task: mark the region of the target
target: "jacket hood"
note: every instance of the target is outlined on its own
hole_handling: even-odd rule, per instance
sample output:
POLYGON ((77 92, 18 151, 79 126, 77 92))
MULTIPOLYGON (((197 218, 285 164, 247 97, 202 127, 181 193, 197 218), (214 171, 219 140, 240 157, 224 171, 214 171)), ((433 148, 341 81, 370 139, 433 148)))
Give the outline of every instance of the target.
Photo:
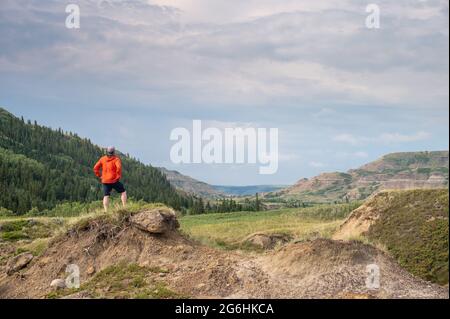
POLYGON ((112 161, 114 160, 118 157, 114 155, 112 156, 105 156, 106 161, 109 161, 107 162, 112 161))

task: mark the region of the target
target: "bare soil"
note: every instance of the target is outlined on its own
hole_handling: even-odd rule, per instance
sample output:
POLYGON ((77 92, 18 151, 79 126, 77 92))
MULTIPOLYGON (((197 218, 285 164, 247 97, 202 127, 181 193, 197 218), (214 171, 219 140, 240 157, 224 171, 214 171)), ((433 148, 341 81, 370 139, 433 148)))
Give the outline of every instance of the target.
MULTIPOLYGON (((321 239, 288 244, 278 249, 261 253, 217 250, 200 244, 183 236, 176 231, 160 235, 150 234, 133 226, 129 221, 124 221, 119 225, 105 221, 97 221, 93 220, 82 227, 73 229, 51 241, 47 250, 40 256, 33 259, 27 268, 10 276, 5 275, 5 267, 0 266, 0 298, 44 298, 53 291, 49 284, 56 278, 64 278, 66 266, 71 263, 79 266, 81 283, 90 281, 96 273, 109 266, 120 263, 135 264, 147 267, 167 270, 162 274, 148 272, 148 276, 156 277, 171 289, 181 295, 193 298, 448 298, 448 289, 416 278, 401 268, 387 255, 374 247, 357 242, 346 242, 321 239), (379 289, 372 290, 367 288, 365 282, 367 277, 366 266, 375 263, 380 267, 381 285, 379 289)), ((68 298, 88 298, 93 296, 79 291, 68 298)))

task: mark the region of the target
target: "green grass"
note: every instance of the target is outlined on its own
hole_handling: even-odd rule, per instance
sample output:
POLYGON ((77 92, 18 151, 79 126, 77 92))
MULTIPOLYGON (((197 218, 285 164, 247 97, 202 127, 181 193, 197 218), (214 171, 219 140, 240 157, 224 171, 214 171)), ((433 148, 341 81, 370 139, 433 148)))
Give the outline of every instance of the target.
MULTIPOLYGON (((118 200, 111 200, 110 211, 106 214, 102 208, 96 208, 91 210, 83 211, 78 214, 66 214, 53 216, 53 214, 49 215, 32 217, 27 215, 11 216, 0 216, 0 239, 7 241, 13 241, 25 239, 48 238, 61 231, 64 231, 70 228, 96 218, 103 218, 111 220, 118 221, 126 215, 133 214, 143 209, 151 209, 161 207, 168 207, 163 204, 157 203, 148 203, 141 201, 130 201, 124 210, 118 200)), ((72 207, 76 207, 76 202, 72 207)))
POLYGON ((381 207, 383 211, 375 224, 371 227, 366 235, 369 240, 375 243, 380 243, 385 246, 388 252, 396 258, 400 265, 412 273, 427 280, 441 284, 448 283, 449 270, 448 266, 449 248, 449 200, 448 190, 427 190, 389 191, 378 194, 373 200, 372 206, 381 207))
POLYGON ((88 225, 91 220, 96 219, 103 219, 110 223, 120 223, 122 219, 129 215, 137 212, 143 209, 149 209, 166 206, 157 203, 149 204, 142 202, 130 202, 126 210, 122 209, 120 204, 114 203, 111 206, 110 212, 106 213, 101 209, 80 214, 76 216, 52 217, 30 217, 26 215, 18 216, 4 216, 0 217, 0 242, 4 245, 9 245, 15 252, 6 256, 0 256, 0 264, 4 263, 7 258, 25 252, 29 252, 36 256, 40 256, 47 248, 50 240, 64 235, 69 229, 78 229, 88 225))
POLYGON ((134 214, 147 209, 149 210, 157 208, 167 208, 165 204, 157 203, 134 202, 128 203, 125 209, 120 205, 116 205, 110 209, 110 211, 106 213, 101 209, 95 211, 90 213, 66 219, 67 221, 66 229, 74 228, 77 229, 81 229, 85 227, 93 220, 101 220, 115 224, 119 224, 126 218, 134 214))
POLYGON ((33 254, 35 256, 40 256, 47 249, 50 238, 38 238, 31 242, 19 246, 16 251, 16 255, 24 252, 29 252, 33 254))
POLYGON ((49 299, 55 299, 70 295, 79 292, 83 292, 94 298, 107 298, 130 299, 168 299, 187 298, 187 296, 179 294, 167 287, 164 282, 153 279, 151 274, 160 273, 167 273, 167 270, 151 267, 142 267, 136 264, 129 264, 121 263, 106 268, 95 275, 92 279, 87 282, 82 284, 79 289, 66 289, 52 292, 45 296, 49 299))
POLYGON ((313 207, 284 209, 260 212, 241 212, 197 215, 191 216, 183 216, 180 220, 181 230, 189 236, 203 243, 222 248, 236 248, 236 244, 243 240, 249 235, 257 232, 268 233, 278 233, 290 235, 296 239, 307 239, 313 237, 330 237, 335 230, 348 215, 359 204, 340 204, 338 205, 321 205, 313 207))
MULTIPOLYGON (((247 248, 239 242, 249 235, 256 232, 288 234, 296 239, 305 239, 313 237, 329 237, 350 212, 361 204, 357 203, 330 205, 317 205, 312 207, 283 209, 270 211, 256 212, 241 212, 184 216, 180 218, 181 230, 191 237, 209 245, 227 249, 242 248, 247 248)), ((125 211, 118 205, 114 205, 109 213, 104 213, 102 209, 98 209, 92 212, 73 217, 56 218, 50 217, 19 217, 0 220, 2 227, 0 235, 3 240, 12 242, 24 239, 31 241, 42 238, 64 234, 67 230, 72 228, 80 230, 88 226, 93 219, 104 220, 110 223, 119 223, 129 215, 146 208, 150 209, 165 206, 161 204, 148 204, 140 202, 130 202, 125 211)), ((45 246, 45 242, 37 242, 19 246, 20 251, 30 251, 34 254, 40 254, 45 246)))
POLYGON ((57 228, 61 227, 63 222, 59 219, 49 219, 41 218, 43 219, 27 218, 17 218, 13 219, 9 218, 10 219, 0 220, 0 239, 3 241, 7 241, 12 242, 22 240, 34 240, 40 238, 48 238, 52 236, 57 228))

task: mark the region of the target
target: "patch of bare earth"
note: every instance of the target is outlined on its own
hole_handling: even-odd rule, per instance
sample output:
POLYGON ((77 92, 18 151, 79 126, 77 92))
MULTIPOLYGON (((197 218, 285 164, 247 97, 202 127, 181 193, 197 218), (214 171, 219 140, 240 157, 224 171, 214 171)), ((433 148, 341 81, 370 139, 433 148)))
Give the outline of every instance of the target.
MULTIPOLYGON (((91 220, 81 227, 76 227, 51 242, 47 250, 40 256, 33 259, 26 268, 11 275, 0 275, 0 298, 43 298, 54 290, 49 284, 56 278, 64 278, 66 266, 71 263, 79 266, 81 283, 90 281, 97 273, 110 266, 121 263, 134 264, 151 269, 164 269, 164 272, 149 272, 148 276, 163 283, 169 288, 181 295, 193 298, 385 298, 448 298, 448 290, 417 279, 402 269, 385 254, 373 247, 359 243, 334 241, 321 239, 305 242, 288 244, 279 249, 266 252, 262 254, 223 251, 204 246, 184 237, 175 229, 168 230, 160 234, 152 233, 134 224, 126 217, 117 224, 106 220, 91 220), (381 272, 381 288, 377 290, 366 289, 365 281, 367 277, 366 266, 371 263, 379 264, 381 272)), ((68 297, 78 298, 90 298, 88 294, 79 291, 68 297)), ((144 212, 140 214, 153 214, 153 212, 144 212)))

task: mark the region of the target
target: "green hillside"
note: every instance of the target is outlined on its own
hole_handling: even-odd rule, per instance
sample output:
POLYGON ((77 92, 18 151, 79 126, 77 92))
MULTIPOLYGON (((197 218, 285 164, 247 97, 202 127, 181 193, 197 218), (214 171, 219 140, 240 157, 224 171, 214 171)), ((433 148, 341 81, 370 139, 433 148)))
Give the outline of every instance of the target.
POLYGON ((427 280, 441 284, 447 284, 449 272, 449 248, 449 194, 447 189, 417 189, 415 190, 383 191, 373 196, 352 213, 334 236, 335 239, 351 239, 361 237, 365 238, 371 242, 382 246, 397 260, 399 264, 412 273, 427 280))
POLYGON ((410 191, 382 193, 375 201, 385 201, 389 204, 376 222, 368 231, 367 237, 371 240, 384 244, 392 255, 397 259, 399 263, 412 273, 431 281, 443 284, 448 283, 448 269, 449 221, 449 198, 447 190, 414 190, 410 191))
MULTIPOLYGON (((101 148, 95 145, 88 139, 80 138, 75 134, 49 128, 18 118, 0 107, 0 190, 0 206, 10 210, 15 214, 24 214, 34 207, 39 210, 50 209, 62 202, 89 202, 101 199, 102 195, 100 183, 92 171, 93 166, 103 152, 101 148)), ((163 202, 178 209, 192 205, 192 199, 176 191, 158 169, 121 154, 124 170, 123 181, 127 187, 128 195, 137 200, 141 199, 150 202, 163 202)))

